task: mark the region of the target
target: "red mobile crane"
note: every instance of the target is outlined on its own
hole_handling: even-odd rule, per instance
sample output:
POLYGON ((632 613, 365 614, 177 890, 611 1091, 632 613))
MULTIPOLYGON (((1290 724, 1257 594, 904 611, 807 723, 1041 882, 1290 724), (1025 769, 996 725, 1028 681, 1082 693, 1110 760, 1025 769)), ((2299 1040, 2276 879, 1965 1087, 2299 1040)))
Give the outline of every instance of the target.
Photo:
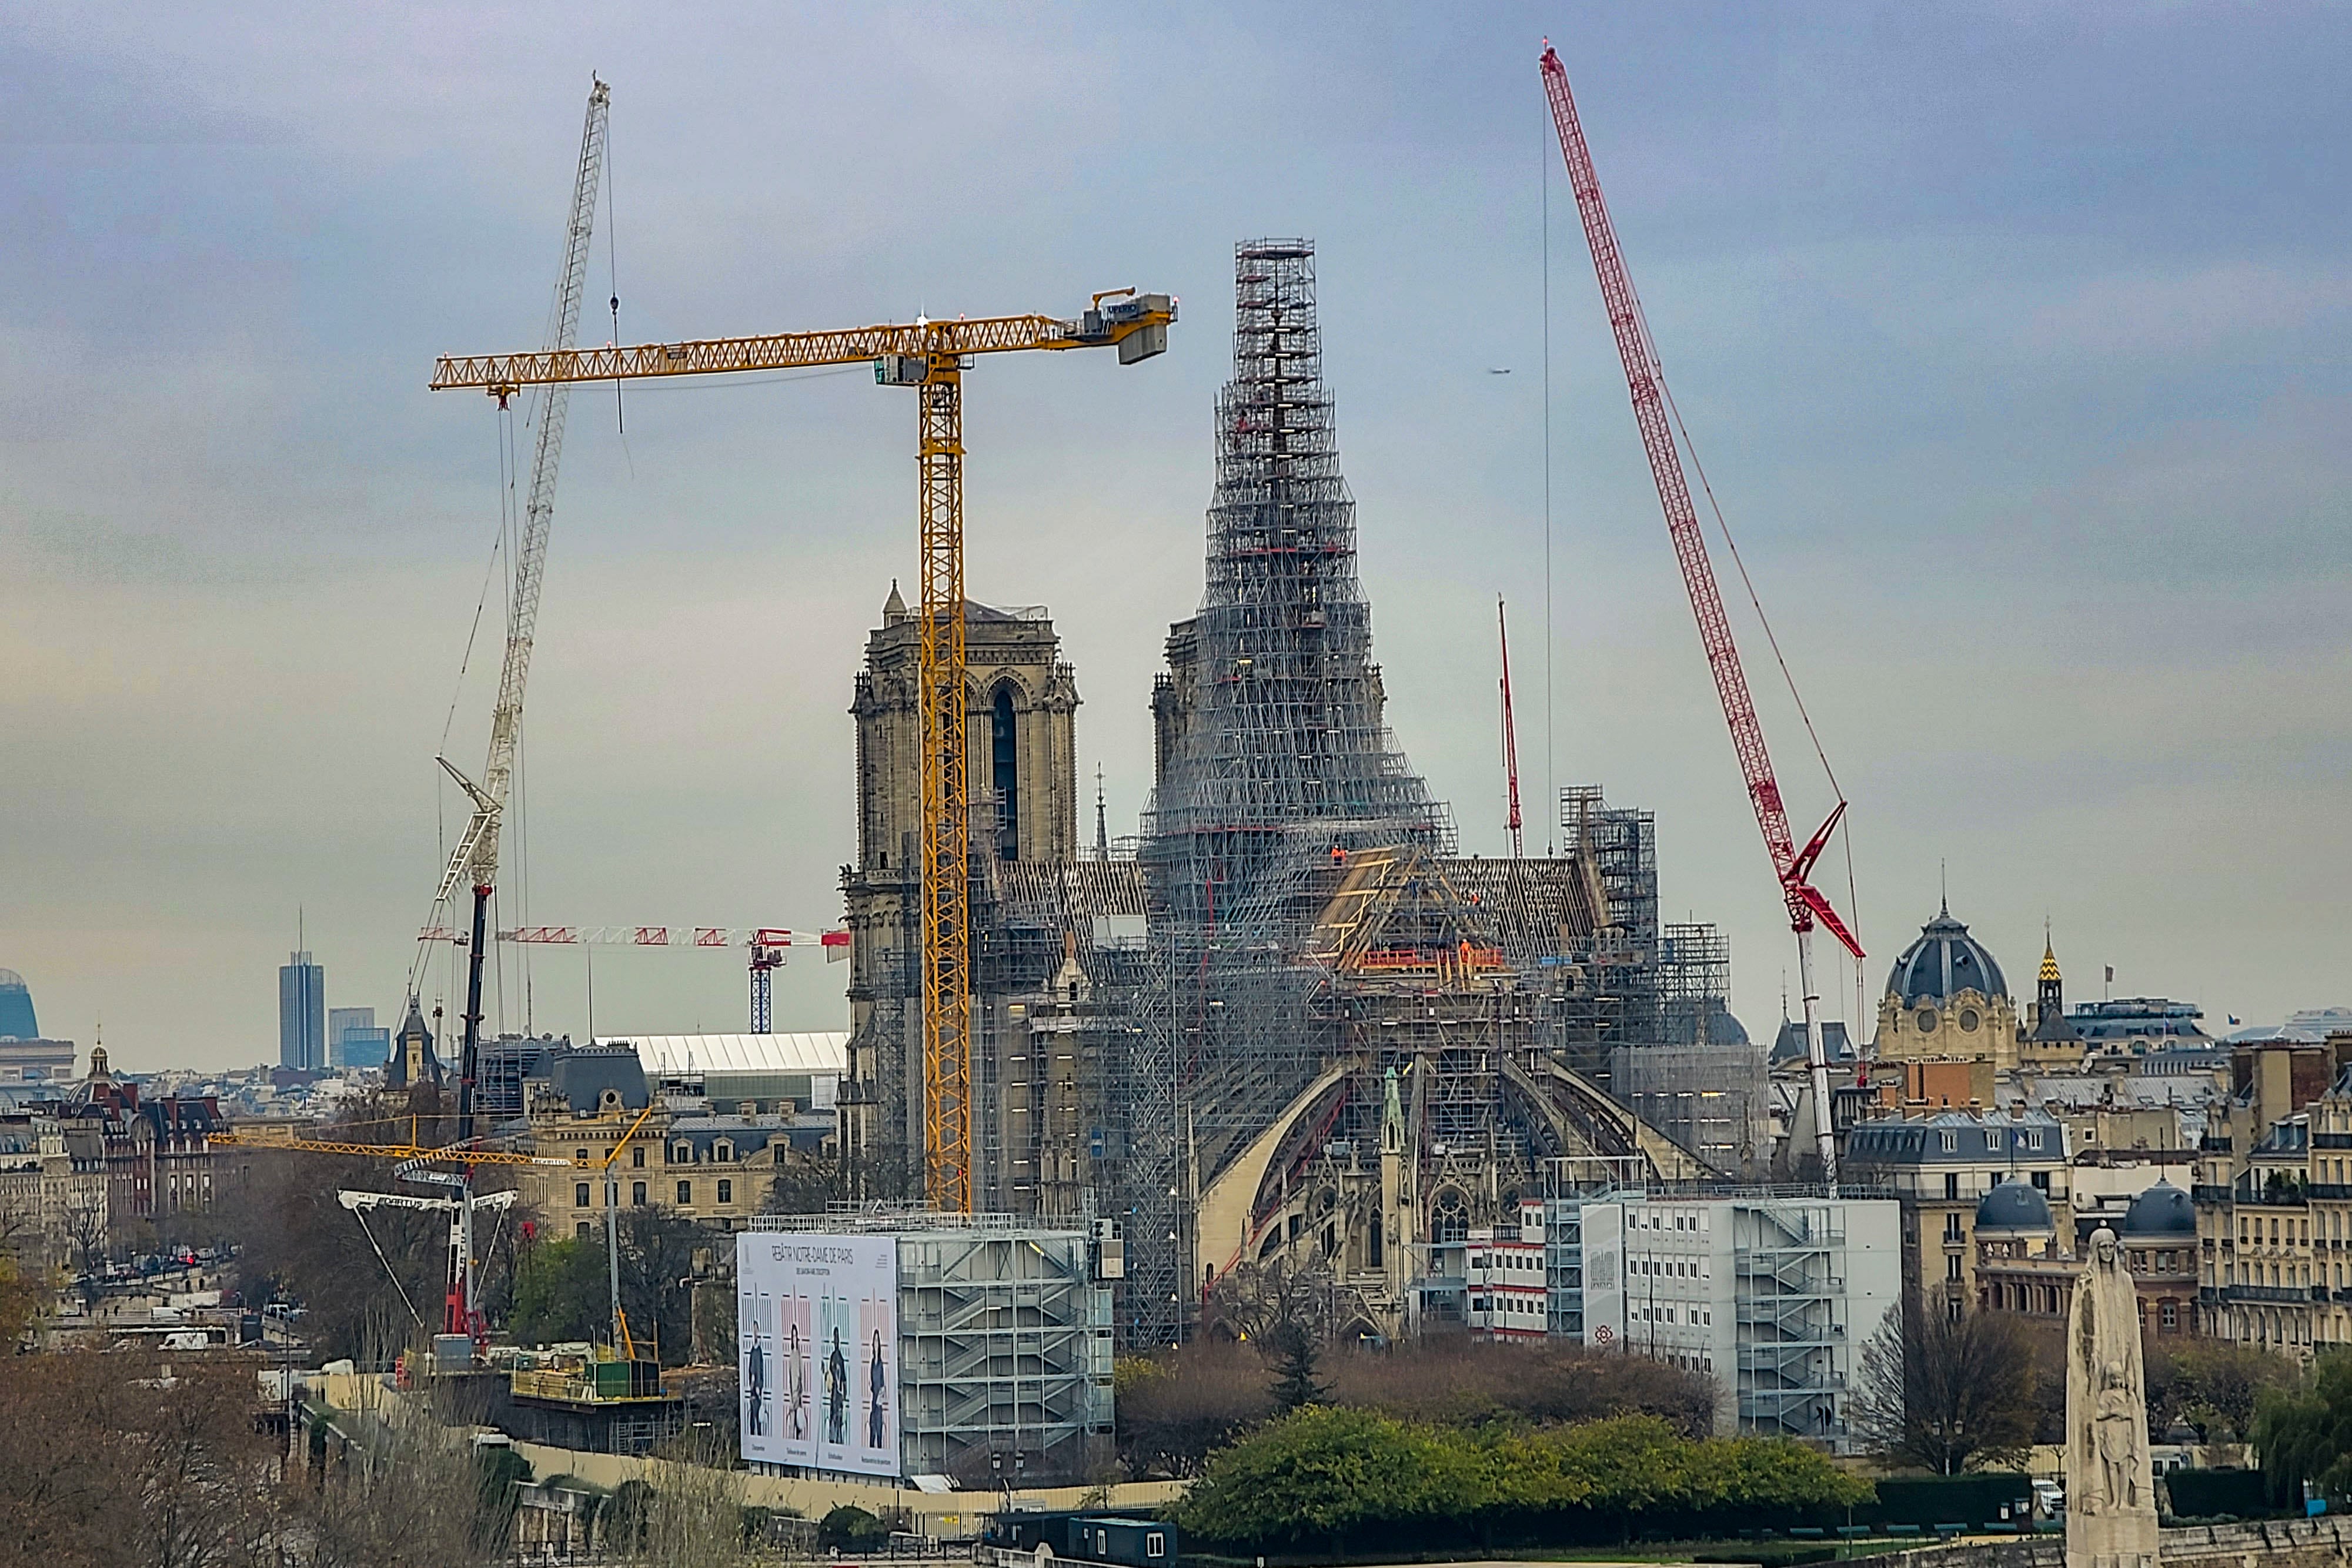
POLYGON ((1795 846, 1774 770, 1715 577, 1675 442, 1662 370, 1607 211, 1562 64, 1547 38, 1539 64, 1568 172, 1659 497, 1754 810, 1782 892, 1797 946, 1819 1153, 1825 1179, 1835 1191, 1838 1152, 1829 1103, 1826 1054, 1811 966, 1811 935, 1817 923, 1828 928, 1858 961, 1864 956, 1857 938, 1809 879, 1811 870, 1847 808, 1842 798, 1801 850, 1795 846))
POLYGON ((1498 634, 1501 654, 1500 698, 1502 735, 1508 797, 1507 825, 1510 837, 1513 860, 1523 858, 1522 816, 1507 646, 1507 633, 1503 598, 1497 595, 1498 634))

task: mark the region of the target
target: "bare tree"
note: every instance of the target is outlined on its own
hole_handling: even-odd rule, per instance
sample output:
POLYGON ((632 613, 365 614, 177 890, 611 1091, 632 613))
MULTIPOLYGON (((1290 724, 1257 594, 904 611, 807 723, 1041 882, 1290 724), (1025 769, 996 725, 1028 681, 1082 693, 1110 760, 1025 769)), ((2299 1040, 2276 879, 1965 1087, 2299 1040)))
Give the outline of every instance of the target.
POLYGON ((1306 1333, 1317 1346, 1332 1343, 1349 1325, 1371 1317, 1360 1291, 1339 1281, 1329 1267, 1319 1264, 1295 1266, 1278 1259, 1270 1264, 1244 1263, 1230 1270, 1212 1286, 1203 1305, 1203 1323, 1213 1334, 1264 1343, 1287 1329, 1306 1333))
POLYGON ((324 1447, 331 1457, 316 1487, 289 1500, 303 1550, 289 1561, 304 1568, 472 1568, 505 1555, 509 1542, 481 1539, 485 1519, 504 1521, 506 1511, 482 1508, 479 1469, 466 1426, 451 1426, 423 1399, 393 1397, 369 1380, 360 1380, 360 1406, 333 1415, 337 1438, 324 1447))
POLYGON ((106 1197, 103 1193, 79 1193, 68 1197, 61 1217, 61 1230, 78 1271, 78 1284, 86 1306, 94 1306, 99 1295, 101 1272, 110 1257, 111 1237, 106 1197))
POLYGON ((1688 1437, 1712 1435, 1718 1389, 1713 1377, 1642 1355, 1599 1350, 1559 1341, 1507 1344, 1460 1338, 1427 1339, 1378 1349, 1360 1347, 1328 1358, 1321 1368, 1331 1385, 1331 1404, 1375 1409, 1402 1419, 1448 1425, 1473 1425, 1497 1418, 1538 1425, 1575 1423, 1630 1415, 1657 1416, 1688 1437))
POLYGON ((46 1239, 38 1207, 38 1194, 35 1191, 27 1202, 0 1202, 0 1252, 37 1260, 38 1255, 46 1251, 46 1239))
POLYGON ((839 1157, 819 1152, 793 1151, 781 1160, 761 1211, 783 1214, 822 1214, 830 1202, 844 1196, 839 1157))
POLYGON ((150 1563, 177 1568, 238 1568, 279 1559, 270 1546, 282 1533, 271 1482, 277 1448, 254 1427, 252 1370, 236 1363, 135 1351, 118 1354, 69 1353, 19 1358, 0 1383, 0 1560, 123 1568, 150 1563))
POLYGON ((2194 1341, 2169 1351, 2166 1358, 2172 1373, 2171 1391, 2179 1416, 2201 1431, 2245 1442, 2251 1436, 2257 1407, 2265 1393, 2293 1384, 2299 1369, 2286 1356, 2259 1345, 2224 1341, 2194 1341))
POLYGON ((1891 1310, 1859 1354, 1849 1415, 1853 1429, 1883 1460, 1946 1475, 2021 1462, 2034 1439, 2039 1413, 2033 1350, 2015 1319, 1999 1312, 1926 1311, 1916 1293, 1906 1292, 1902 1307, 1891 1310))
POLYGON ((653 1488, 644 1514, 640 1552, 642 1561, 667 1568, 730 1568, 748 1560, 741 1475, 729 1467, 730 1456, 706 1443, 684 1463, 664 1463, 647 1475, 653 1488))
POLYGON ((1115 1370, 1117 1441, 1120 1458, 1131 1476, 1198 1476, 1209 1455, 1273 1412, 1270 1369, 1250 1346, 1204 1336, 1173 1354, 1121 1360, 1115 1370))

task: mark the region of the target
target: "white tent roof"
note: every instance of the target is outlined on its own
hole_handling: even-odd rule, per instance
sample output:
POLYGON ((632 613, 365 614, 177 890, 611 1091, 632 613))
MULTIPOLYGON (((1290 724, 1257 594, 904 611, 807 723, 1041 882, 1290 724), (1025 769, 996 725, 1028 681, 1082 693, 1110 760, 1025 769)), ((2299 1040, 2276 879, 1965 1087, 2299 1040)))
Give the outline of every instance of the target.
POLYGON ((682 1076, 693 1072, 809 1074, 837 1077, 846 1073, 848 1031, 758 1034, 642 1035, 597 1037, 597 1045, 634 1045, 647 1074, 662 1077, 682 1076))

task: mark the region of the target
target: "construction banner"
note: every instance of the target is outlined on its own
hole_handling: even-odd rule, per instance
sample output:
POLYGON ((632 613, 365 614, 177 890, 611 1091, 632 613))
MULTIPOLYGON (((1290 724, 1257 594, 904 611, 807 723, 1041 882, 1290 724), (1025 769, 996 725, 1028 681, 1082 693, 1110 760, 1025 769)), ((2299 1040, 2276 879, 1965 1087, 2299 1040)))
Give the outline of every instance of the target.
POLYGON ((895 1478, 899 1475, 897 1239, 886 1235, 745 1232, 737 1236, 741 1458, 814 1470, 895 1478))

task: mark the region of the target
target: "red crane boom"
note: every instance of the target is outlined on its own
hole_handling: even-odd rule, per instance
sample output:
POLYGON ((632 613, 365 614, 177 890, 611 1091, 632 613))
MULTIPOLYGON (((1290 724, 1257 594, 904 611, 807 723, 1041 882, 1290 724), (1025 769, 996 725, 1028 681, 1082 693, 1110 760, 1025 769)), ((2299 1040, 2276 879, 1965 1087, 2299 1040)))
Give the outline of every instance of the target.
POLYGON ((1500 692, 1502 735, 1508 798, 1507 823, 1514 861, 1523 857, 1522 815, 1507 645, 1507 634, 1503 599, 1498 594, 1497 615, 1501 658, 1500 692))
POLYGON ((1835 1183, 1835 1145, 1827 1100, 1826 1061, 1811 970, 1811 936, 1816 923, 1828 928, 1858 960, 1864 956, 1859 942, 1822 894, 1810 884, 1810 873, 1847 807, 1842 799, 1801 850, 1795 845, 1780 792, 1712 567, 1673 432, 1662 370, 1609 216, 1564 68, 1547 39, 1539 65, 1569 176, 1628 385, 1634 414, 1739 765, 1798 941, 1819 1147, 1827 1180, 1835 1183))

